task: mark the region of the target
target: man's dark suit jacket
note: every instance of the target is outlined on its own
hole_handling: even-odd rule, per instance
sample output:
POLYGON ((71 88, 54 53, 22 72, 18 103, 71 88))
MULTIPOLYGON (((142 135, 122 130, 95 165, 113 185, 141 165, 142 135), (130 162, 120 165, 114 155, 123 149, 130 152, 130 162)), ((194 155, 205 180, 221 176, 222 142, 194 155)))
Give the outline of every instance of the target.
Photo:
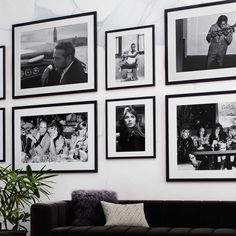
POLYGON ((55 85, 68 84, 81 83, 85 83, 88 81, 87 74, 88 73, 85 73, 81 63, 76 57, 74 61, 61 80, 61 75, 54 69, 51 71, 50 71, 48 83, 46 86, 51 86, 55 85))

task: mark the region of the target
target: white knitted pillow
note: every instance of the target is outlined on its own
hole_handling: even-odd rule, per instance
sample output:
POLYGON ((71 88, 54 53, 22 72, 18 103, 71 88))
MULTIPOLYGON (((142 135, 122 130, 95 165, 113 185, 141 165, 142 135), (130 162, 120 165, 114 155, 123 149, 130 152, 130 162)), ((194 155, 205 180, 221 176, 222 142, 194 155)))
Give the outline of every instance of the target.
POLYGON ((143 203, 131 204, 117 204, 101 201, 101 203, 106 219, 106 226, 116 225, 129 226, 136 226, 149 227, 149 226, 146 220, 144 210, 144 205, 143 203))

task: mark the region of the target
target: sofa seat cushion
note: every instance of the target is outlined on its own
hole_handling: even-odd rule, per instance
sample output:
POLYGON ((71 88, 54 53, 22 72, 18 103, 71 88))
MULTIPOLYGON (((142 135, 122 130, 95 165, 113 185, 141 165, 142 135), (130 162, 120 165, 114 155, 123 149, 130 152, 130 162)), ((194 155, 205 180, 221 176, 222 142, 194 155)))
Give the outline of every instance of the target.
POLYGON ((51 236, 109 236, 146 236, 144 235, 151 236, 156 236, 177 235, 181 236, 185 235, 204 236, 210 236, 212 235, 225 236, 229 235, 236 236, 236 229, 226 228, 216 228, 218 229, 210 228, 181 228, 157 227, 149 228, 143 227, 121 226, 67 226, 63 227, 57 227, 51 230, 51 236))

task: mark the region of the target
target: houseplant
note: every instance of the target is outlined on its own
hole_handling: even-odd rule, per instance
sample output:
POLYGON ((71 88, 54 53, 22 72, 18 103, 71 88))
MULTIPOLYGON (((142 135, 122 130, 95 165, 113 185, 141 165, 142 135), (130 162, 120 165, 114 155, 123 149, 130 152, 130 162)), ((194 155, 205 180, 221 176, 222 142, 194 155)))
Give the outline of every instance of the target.
POLYGON ((0 216, 3 220, 2 224, 5 230, 0 231, 0 235, 9 235, 16 236, 21 235, 26 235, 27 229, 21 224, 29 221, 30 215, 25 207, 29 207, 33 203, 38 202, 42 195, 49 197, 50 193, 49 189, 52 188, 49 184, 54 183, 48 179, 57 175, 50 174, 50 170, 45 170, 45 166, 37 172, 33 173, 29 164, 26 168, 26 173, 22 173, 22 170, 12 170, 10 166, 4 167, 0 167, 0 216), (10 231, 9 229, 9 224, 13 225, 10 231))

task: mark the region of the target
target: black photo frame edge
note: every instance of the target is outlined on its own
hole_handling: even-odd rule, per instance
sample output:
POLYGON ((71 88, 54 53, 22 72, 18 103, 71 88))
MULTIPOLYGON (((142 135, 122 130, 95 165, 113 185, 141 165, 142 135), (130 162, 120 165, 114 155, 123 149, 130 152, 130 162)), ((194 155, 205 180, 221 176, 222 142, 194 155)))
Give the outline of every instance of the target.
POLYGON ((229 90, 227 91, 221 91, 207 92, 193 93, 177 94, 165 95, 165 108, 166 134, 166 182, 215 182, 225 182, 236 181, 236 177, 234 178, 193 178, 195 179, 189 178, 171 178, 170 176, 169 163, 169 135, 168 137, 169 129, 169 121, 168 123, 169 117, 169 112, 168 114, 169 105, 168 101, 172 98, 187 97, 207 96, 215 95, 219 95, 236 94, 236 90, 229 90))
POLYGON ((97 13, 96 11, 92 11, 90 12, 82 13, 51 18, 34 21, 27 22, 15 24, 12 25, 12 98, 15 99, 26 98, 33 97, 50 96, 57 95, 70 94, 79 93, 92 92, 96 92, 97 90, 97 13), (79 17, 87 16, 92 14, 93 18, 93 25, 94 43, 93 41, 94 49, 94 88, 90 89, 78 90, 73 91, 53 92, 40 94, 20 95, 15 95, 15 69, 14 65, 15 55, 15 33, 14 28, 29 25, 44 23, 53 21, 62 20, 79 17))
POLYGON ((0 97, 0 100, 2 100, 6 99, 6 47, 5 45, 1 45, 0 48, 1 50, 2 48, 3 54, 3 65, 2 63, 3 69, 3 76, 2 74, 3 78, 3 85, 2 83, 3 89, 3 95, 4 96, 0 97))
MULTIPOLYGON (((15 156, 16 156, 14 147, 15 145, 15 128, 14 124, 15 120, 15 110, 26 109, 33 108, 50 107, 61 106, 80 105, 93 104, 94 106, 94 155, 94 169, 92 170, 51 170, 52 173, 97 173, 98 171, 98 159, 97 157, 98 151, 97 126, 97 103, 96 99, 91 101, 71 102, 66 103, 46 104, 37 105, 21 106, 16 106, 12 107, 12 167, 14 171, 15 169, 15 156)), ((32 170, 33 172, 37 172, 37 170, 32 170)), ((27 171, 22 171, 22 173, 26 172, 27 171)))
POLYGON ((105 143, 106 147, 105 146, 106 152, 106 160, 117 160, 143 159, 155 159, 156 157, 156 97, 154 96, 146 96, 144 97, 138 97, 126 98, 108 99, 105 100, 105 118, 106 126, 105 124, 106 130, 105 134, 106 136, 105 140, 106 139, 105 143), (138 100, 141 99, 152 99, 153 103, 153 156, 147 156, 129 157, 108 157, 108 102, 121 101, 138 100))
POLYGON ((210 82, 228 80, 234 80, 236 77, 229 76, 227 77, 214 78, 198 79, 189 80, 179 81, 169 81, 168 70, 169 70, 168 65, 168 13, 175 11, 183 10, 187 10, 196 8, 207 7, 211 6, 228 4, 236 2, 236 0, 223 0, 225 1, 215 2, 206 3, 191 5, 180 7, 165 9, 164 12, 164 24, 165 50, 165 85, 169 85, 186 84, 193 83, 210 82))
POLYGON ((155 67, 155 24, 151 24, 149 25, 139 26, 126 28, 122 28, 118 29, 105 31, 105 86, 106 90, 126 89, 132 88, 147 87, 155 86, 155 70, 156 72, 155 67), (153 76, 151 84, 137 85, 128 86, 122 87, 108 87, 108 59, 107 61, 108 54, 108 50, 107 46, 108 40, 107 41, 108 34, 118 32, 134 30, 138 29, 142 29, 144 28, 151 28, 152 30, 152 52, 153 50, 152 58, 153 76))
POLYGON ((6 160, 6 126, 5 128, 6 122, 6 115, 5 108, 2 108, 1 106, 0 110, 2 111, 3 118, 2 116, 3 122, 2 126, 3 125, 2 137, 3 141, 2 140, 3 150, 3 157, 1 161, 0 159, 0 162, 5 162, 6 160))

